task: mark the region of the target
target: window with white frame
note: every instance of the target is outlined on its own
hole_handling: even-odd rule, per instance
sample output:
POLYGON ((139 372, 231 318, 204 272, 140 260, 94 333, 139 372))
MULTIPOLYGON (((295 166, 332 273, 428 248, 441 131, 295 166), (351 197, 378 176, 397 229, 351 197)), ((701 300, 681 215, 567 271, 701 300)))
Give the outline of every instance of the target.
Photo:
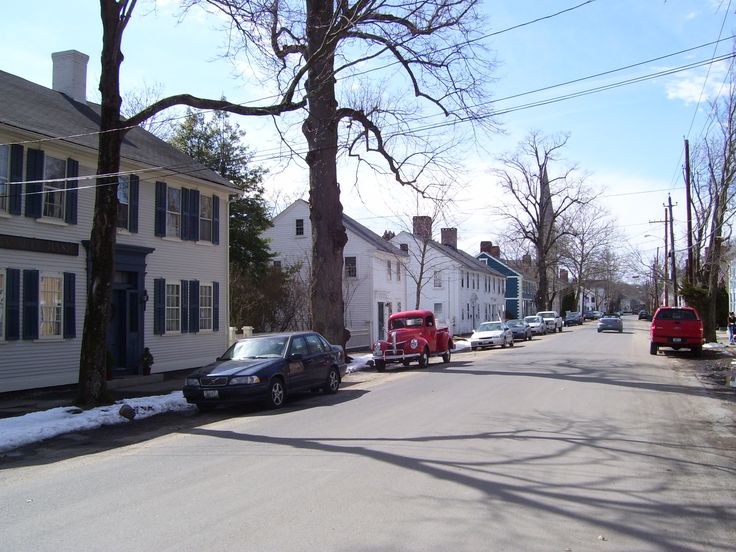
POLYGON ((9 182, 10 160, 10 147, 6 145, 0 145, 0 212, 8 212, 9 196, 9 182))
POLYGON ((200 283, 199 290, 199 330, 212 330, 213 326, 213 288, 211 284, 204 284, 200 283))
POLYGON ((344 262, 345 270, 345 277, 350 278, 357 278, 357 266, 356 257, 352 256, 350 257, 345 257, 345 264, 344 262))
POLYGON ((434 303, 433 307, 433 311, 437 320, 441 320, 443 317, 443 304, 441 303, 434 303))
POLYGON ((166 285, 165 312, 165 328, 166 332, 178 332, 181 328, 181 291, 179 283, 171 283, 167 282, 166 285))
POLYGON ((401 264, 398 260, 396 263, 396 273, 397 281, 401 281, 401 264))
POLYGON ((388 281, 392 281, 393 271, 392 263, 389 259, 387 262, 387 277, 388 281))
POLYGON ((118 176, 117 198, 118 202, 117 215, 117 228, 129 229, 130 205, 130 179, 128 175, 118 176))
POLYGON ((166 191, 167 195, 166 202, 166 236, 181 237, 181 189, 175 188, 167 187, 166 191))
POLYGON ((66 171, 66 161, 46 155, 44 159, 43 207, 43 217, 56 218, 63 220, 65 215, 66 171))
POLYGON ((212 196, 201 194, 200 199, 199 226, 199 240, 204 241, 212 241, 212 224, 213 212, 212 203, 213 199, 212 196))
POLYGON ((295 232, 296 236, 303 236, 304 234, 304 219, 296 219, 295 224, 295 232))
POLYGON ((401 312, 403 310, 402 307, 402 303, 399 301, 397 302, 398 312, 401 312))
POLYGON ((44 274, 40 276, 39 291, 39 335, 41 338, 52 337, 61 337, 62 333, 63 293, 63 279, 62 275, 44 274))
POLYGON ((442 286, 442 272, 439 270, 435 270, 433 276, 433 287, 436 288, 441 288, 442 286))
POLYGON ((4 269, 0 269, 0 341, 4 340, 5 332, 5 315, 6 293, 6 274, 4 269))

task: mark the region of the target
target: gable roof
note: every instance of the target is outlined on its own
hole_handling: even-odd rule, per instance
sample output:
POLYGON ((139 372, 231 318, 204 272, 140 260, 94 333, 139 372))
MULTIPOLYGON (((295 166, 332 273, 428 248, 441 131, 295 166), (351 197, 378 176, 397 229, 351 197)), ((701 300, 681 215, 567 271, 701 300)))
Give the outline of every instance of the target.
MULTIPOLYGON (((60 142, 97 150, 100 125, 100 105, 77 102, 64 94, 0 70, 0 124, 55 139, 60 142)), ((126 133, 121 150, 121 158, 155 167, 159 167, 174 174, 183 174, 230 188, 235 188, 229 181, 144 129, 136 127, 126 133)))
POLYGON ((475 270, 479 270, 483 272, 487 272, 495 276, 506 277, 505 275, 481 262, 473 256, 461 250, 448 246, 442 244, 434 240, 430 240, 429 243, 433 248, 440 251, 447 256, 462 264, 466 269, 475 270))
POLYGON ((514 268, 510 266, 500 259, 486 252, 480 252, 476 257, 478 260, 485 259, 491 263, 500 267, 506 270, 510 273, 506 276, 519 277, 523 277, 523 274, 514 268))
MULTIPOLYGON (((396 256, 407 257, 408 253, 402 250, 347 215, 343 213, 343 223, 347 230, 351 232, 367 242, 376 249, 390 254, 396 256)), ((274 217, 274 221, 298 205, 309 209, 309 203, 303 199, 298 199, 274 217)))

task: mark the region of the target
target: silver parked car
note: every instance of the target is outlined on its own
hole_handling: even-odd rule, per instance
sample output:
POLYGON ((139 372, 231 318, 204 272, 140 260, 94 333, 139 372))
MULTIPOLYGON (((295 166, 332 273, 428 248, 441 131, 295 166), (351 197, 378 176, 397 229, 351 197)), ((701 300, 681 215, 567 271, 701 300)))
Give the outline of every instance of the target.
POLYGON ((525 317, 524 320, 530 327, 533 334, 538 335, 546 335, 547 331, 547 327, 543 319, 539 316, 534 315, 525 317))
POLYGON ((514 339, 512 331, 504 322, 497 321, 495 322, 484 322, 474 331, 470 338, 471 348, 474 351, 480 348, 495 346, 500 346, 504 348, 508 346, 514 347, 514 339))

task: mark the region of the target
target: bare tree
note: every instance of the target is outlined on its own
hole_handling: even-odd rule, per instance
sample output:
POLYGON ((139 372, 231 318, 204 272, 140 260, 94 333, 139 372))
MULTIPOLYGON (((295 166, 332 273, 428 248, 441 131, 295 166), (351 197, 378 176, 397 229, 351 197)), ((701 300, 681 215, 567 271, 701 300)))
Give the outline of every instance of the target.
POLYGON ((232 29, 242 40, 242 52, 251 61, 259 63, 277 84, 281 95, 297 91, 304 94, 306 115, 300 128, 309 148, 305 160, 309 168, 310 218, 313 227, 311 297, 314 328, 334 342, 345 342, 342 283, 343 251, 347 238, 343 224, 336 162, 341 145, 350 157, 373 168, 382 167, 394 180, 424 195, 432 195, 431 187, 420 184, 420 178, 430 167, 448 159, 447 148, 457 143, 453 138, 437 144, 440 135, 452 136, 450 125, 439 134, 435 127, 420 133, 413 129, 412 117, 436 115, 453 122, 472 120, 490 125, 489 107, 483 90, 491 63, 476 56, 477 41, 472 34, 479 21, 475 11, 479 0, 408 0, 400 3, 377 0, 351 2, 327 0, 257 2, 253 0, 185 0, 187 8, 199 4, 227 14, 232 29), (366 78, 365 73, 383 67, 383 81, 377 72, 366 78), (421 112, 424 105, 430 109, 430 113, 421 112))
POLYGON ((581 295, 590 281, 600 277, 604 254, 618 238, 613 221, 607 217, 606 210, 593 203, 583 203, 575 207, 564 219, 566 227, 570 229, 570 234, 561 241, 560 256, 560 264, 567 269, 570 275, 576 282, 575 297, 576 305, 579 305, 581 295))
POLYGON ((591 202, 595 196, 578 175, 576 167, 563 169, 557 176, 550 176, 553 162, 560 160, 560 155, 568 140, 567 135, 545 136, 538 131, 532 131, 519 145, 515 153, 500 158, 504 168, 494 171, 507 200, 494 211, 509 223, 511 235, 533 247, 535 253, 538 283, 536 302, 538 310, 551 309, 554 293, 550 280, 556 279, 561 241, 572 234, 572 229, 561 223, 564 217, 580 206, 591 202))
POLYGON ((694 263, 695 284, 683 286, 682 293, 688 303, 699 308, 703 317, 706 340, 715 341, 717 324, 717 304, 719 288, 723 287, 725 276, 725 265, 727 250, 724 245, 731 235, 734 210, 736 167, 736 76, 731 66, 727 94, 711 102, 713 123, 708 134, 698 148, 699 154, 694 169, 694 184, 693 189, 695 220, 693 235, 695 256, 694 263))

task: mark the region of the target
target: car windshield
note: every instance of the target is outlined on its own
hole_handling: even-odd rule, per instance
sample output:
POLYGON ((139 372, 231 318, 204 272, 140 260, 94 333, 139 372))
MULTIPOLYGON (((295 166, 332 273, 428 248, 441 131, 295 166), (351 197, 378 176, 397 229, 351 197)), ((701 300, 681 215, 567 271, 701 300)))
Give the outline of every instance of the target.
POLYGON ((555 317, 555 313, 551 311, 544 311, 546 312, 542 312, 538 313, 538 316, 550 318, 554 318, 555 317))
POLYGON ((250 358, 274 358, 283 356, 288 339, 288 336, 271 336, 257 337, 241 340, 232 345, 221 358, 229 360, 240 360, 250 358))
POLYGON ((524 319, 527 323, 537 323, 539 320, 537 316, 529 316, 524 319))
POLYGON ((502 323, 498 322, 488 322, 480 325, 478 331, 482 332, 491 331, 499 331, 503 329, 502 323))
POLYGON ((523 326, 523 323, 519 320, 509 320, 508 322, 507 320, 507 325, 511 327, 518 327, 523 326))
POLYGON ((407 327, 421 327, 423 324, 423 317, 412 317, 410 318, 397 318, 390 321, 390 329, 397 329, 407 327))

